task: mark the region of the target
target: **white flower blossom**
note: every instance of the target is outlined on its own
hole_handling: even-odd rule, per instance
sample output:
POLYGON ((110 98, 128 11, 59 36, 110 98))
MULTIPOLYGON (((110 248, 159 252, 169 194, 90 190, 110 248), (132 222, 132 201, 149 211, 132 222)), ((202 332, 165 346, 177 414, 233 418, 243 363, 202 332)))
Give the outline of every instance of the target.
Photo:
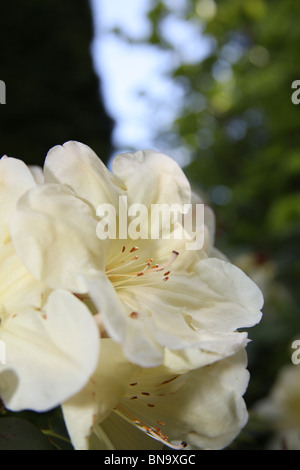
MULTIPOLYGON (((110 442, 107 426, 116 413, 145 432, 159 442, 159 436, 164 436, 164 430, 155 431, 155 420, 163 423, 169 437, 161 440, 174 443, 184 435, 193 447, 218 448, 226 446, 246 423, 246 412, 242 398, 248 378, 245 368, 245 359, 240 358, 248 341, 247 333, 239 331, 260 321, 263 300, 260 290, 243 272, 226 260, 214 248, 214 232, 213 215, 207 207, 205 212, 204 243, 202 249, 191 251, 185 249, 186 240, 173 238, 169 239, 112 239, 100 240, 97 236, 97 209, 102 203, 117 207, 121 196, 126 196, 129 205, 136 203, 149 207, 154 204, 190 204, 192 200, 191 188, 184 174, 175 162, 166 156, 152 151, 141 151, 134 154, 121 154, 114 159, 111 173, 90 148, 78 142, 68 142, 49 151, 44 166, 44 182, 33 187, 20 198, 11 225, 12 238, 16 252, 34 278, 46 284, 49 289, 67 290, 89 307, 99 328, 101 347, 98 365, 86 387, 63 405, 67 426, 76 448, 88 448, 90 436, 101 435, 110 442), (136 377, 141 398, 154 394, 155 403, 133 399, 130 385, 136 377), (160 385, 176 377, 167 388, 168 401, 159 397, 160 385), (133 412, 128 405, 135 402, 133 412), (153 425, 148 422, 153 414, 153 425)), ((174 222, 174 232, 179 227, 174 222)))

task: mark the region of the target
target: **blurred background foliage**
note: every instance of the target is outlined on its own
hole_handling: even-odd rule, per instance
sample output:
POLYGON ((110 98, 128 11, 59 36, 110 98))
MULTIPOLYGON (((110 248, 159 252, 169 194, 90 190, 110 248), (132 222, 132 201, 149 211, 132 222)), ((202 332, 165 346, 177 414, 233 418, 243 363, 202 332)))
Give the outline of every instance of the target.
MULTIPOLYGON (((248 345, 250 384, 245 398, 250 411, 249 424, 230 448, 237 449, 263 449, 274 430, 251 413, 256 403, 268 395, 282 366, 291 363, 291 342, 300 337, 299 306, 300 256, 300 148, 299 141, 300 107, 292 103, 292 82, 300 78, 299 61, 300 32, 299 25, 300 3, 290 0, 188 0, 179 2, 165 1, 152 1, 148 17, 152 26, 147 43, 159 49, 176 51, 176 44, 166 38, 162 25, 170 15, 195 27, 210 40, 211 48, 202 61, 182 61, 178 51, 171 78, 182 87, 184 94, 183 104, 170 128, 157 135, 157 147, 185 148, 190 156, 190 163, 183 168, 195 188, 216 213, 216 245, 261 286, 265 299, 262 322, 248 332, 252 342, 248 345)), ((15 20, 5 25, 6 44, 13 48, 13 56, 1 53, 1 79, 10 84, 8 105, 1 107, 0 136, 1 151, 31 162, 31 154, 44 156, 48 148, 71 138, 82 140, 107 159, 112 145, 110 138, 113 122, 104 110, 96 78, 93 73, 88 49, 92 34, 90 18, 85 1, 70 2, 47 1, 42 3, 31 0, 26 2, 6 2, 6 7, 15 20), (48 20, 55 23, 55 30, 45 26, 48 20), (11 7, 15 3, 23 5, 21 11, 11 7), (21 96, 25 94, 26 98, 20 107, 21 96), (15 24, 13 36, 9 29, 15 24)), ((55 410, 50 417, 56 420, 60 411, 55 410)))

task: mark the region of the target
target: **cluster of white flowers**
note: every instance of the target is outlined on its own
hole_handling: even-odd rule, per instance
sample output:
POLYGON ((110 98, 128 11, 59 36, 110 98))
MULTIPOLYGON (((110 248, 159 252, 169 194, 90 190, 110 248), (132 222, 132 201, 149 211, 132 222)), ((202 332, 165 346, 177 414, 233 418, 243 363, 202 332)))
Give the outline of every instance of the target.
POLYGON ((98 239, 97 234, 97 207, 105 203, 117 205, 120 196, 126 196, 130 203, 137 202, 149 207, 153 204, 190 204, 193 198, 190 186, 183 172, 173 160, 164 155, 151 151, 117 155, 111 173, 95 153, 86 145, 73 141, 50 149, 42 170, 34 171, 18 159, 3 156, 0 162, 0 339, 6 346, 6 363, 0 366, 0 396, 7 408, 14 411, 26 409, 45 411, 60 405, 74 449, 154 449, 166 445, 172 448, 205 449, 220 449, 229 445, 247 422, 247 411, 243 397, 249 381, 246 350, 248 335, 241 330, 260 322, 263 299, 260 290, 243 272, 228 261, 214 247, 214 217, 208 207, 205 212, 205 242, 201 250, 191 251, 185 249, 185 240, 176 239, 162 240, 98 239))

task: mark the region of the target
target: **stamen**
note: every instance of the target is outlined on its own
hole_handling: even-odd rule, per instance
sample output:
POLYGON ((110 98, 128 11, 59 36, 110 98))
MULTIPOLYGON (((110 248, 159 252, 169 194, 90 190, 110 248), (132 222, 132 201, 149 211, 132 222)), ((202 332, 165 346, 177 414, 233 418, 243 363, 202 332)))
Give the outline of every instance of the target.
MULTIPOLYGON (((175 450, 179 450, 184 448, 188 445, 183 441, 179 444, 173 444, 168 441, 168 436, 164 435, 158 427, 154 426, 150 426, 146 424, 141 420, 139 419, 123 406, 119 404, 114 410, 118 414, 123 418, 132 424, 151 437, 169 447, 175 450)), ((163 423, 159 421, 155 423, 163 425, 163 423)))
MULTIPOLYGON (((121 274, 117 274, 115 275, 116 277, 125 276, 132 276, 139 275, 139 272, 143 272, 147 270, 149 267, 152 261, 151 259, 150 259, 145 262, 137 265, 135 263, 135 271, 121 274), (145 268, 141 271, 137 271, 136 268, 142 267, 140 266, 145 266, 145 268), (145 265, 146 262, 146 267, 145 265)), ((123 260, 122 264, 120 264, 114 268, 109 270, 106 269, 106 274, 110 277, 111 277, 112 273, 115 273, 120 270, 123 270, 139 258, 136 254, 130 261, 125 264, 123 264, 123 263, 127 257, 123 260)))
MULTIPOLYGON (((112 268, 113 264, 117 264, 117 266, 115 269, 121 268, 123 266, 124 268, 124 262, 130 257, 131 257, 132 252, 137 251, 138 249, 138 247, 133 247, 127 255, 123 256, 120 259, 120 253, 115 254, 110 260, 109 258, 106 268, 107 268, 106 271, 107 272, 111 271, 111 266, 112 268)), ((121 252, 122 256, 126 249, 126 246, 123 246, 121 252)))
POLYGON ((172 255, 169 261, 166 263, 162 265, 156 265, 155 270, 155 271, 159 271, 163 270, 167 267, 171 265, 175 260, 179 254, 176 250, 172 251, 172 255))
MULTIPOLYGON (((127 288, 130 286, 129 281, 134 277, 138 278, 146 274, 147 274, 147 281, 142 286, 149 286, 160 281, 167 281, 169 278, 170 270, 166 271, 162 279, 153 278, 153 274, 157 272, 163 271, 174 262, 179 254, 178 252, 174 250, 169 260, 165 263, 161 265, 157 264, 151 265, 153 262, 153 258, 147 259, 144 263, 136 264, 135 262, 138 258, 137 254, 129 260, 130 255, 139 249, 136 245, 130 249, 130 252, 117 263, 114 266, 111 261, 106 268, 106 274, 112 282, 115 288, 127 288), (131 271, 128 269, 131 264, 134 269, 131 271), (143 269, 139 270, 137 269, 143 266, 143 269), (151 281, 148 277, 151 276, 151 281)), ((126 248, 124 245, 122 251, 123 254, 126 248)))
POLYGON ((143 275, 146 270, 148 269, 151 264, 153 260, 151 259, 150 259, 146 261, 146 265, 144 269, 138 273, 137 272, 137 276, 143 275))
MULTIPOLYGON (((119 265, 112 269, 106 270, 106 274, 109 275, 112 273, 114 273, 120 270, 122 270, 133 263, 135 261, 138 259, 138 256, 134 256, 131 260, 124 264, 123 264, 125 260, 119 265)), ((123 274, 118 274, 117 277, 121 276, 123 274)), ((128 275, 130 274, 126 274, 124 275, 128 275)), ((139 265, 140 266, 143 264, 139 265)))

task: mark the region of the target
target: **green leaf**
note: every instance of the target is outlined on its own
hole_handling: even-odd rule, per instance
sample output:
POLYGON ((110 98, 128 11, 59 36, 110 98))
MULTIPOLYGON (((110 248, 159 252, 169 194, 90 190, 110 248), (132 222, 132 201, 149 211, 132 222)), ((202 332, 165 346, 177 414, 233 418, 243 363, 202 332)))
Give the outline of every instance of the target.
POLYGON ((38 428, 31 423, 23 419, 17 418, 0 418, 0 450, 54 450, 54 448, 49 441, 38 428))

